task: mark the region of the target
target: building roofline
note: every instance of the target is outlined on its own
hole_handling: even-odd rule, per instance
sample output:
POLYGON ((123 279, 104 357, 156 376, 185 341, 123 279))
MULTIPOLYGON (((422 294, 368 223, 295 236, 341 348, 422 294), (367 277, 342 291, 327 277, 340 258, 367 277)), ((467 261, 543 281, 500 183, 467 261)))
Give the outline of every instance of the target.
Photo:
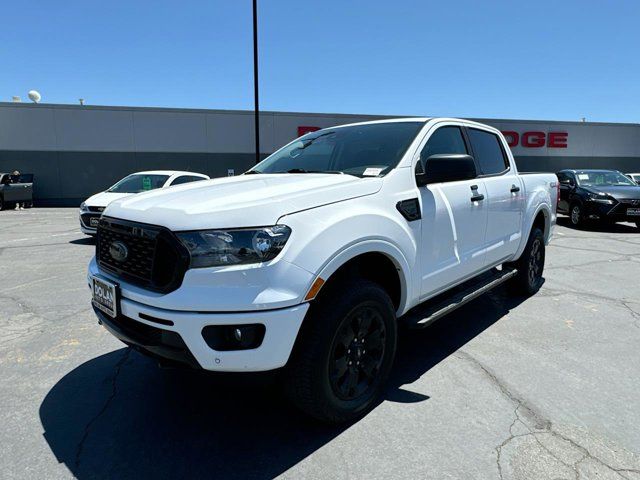
MULTIPOLYGON (((0 107, 35 108, 47 108, 77 110, 120 111, 160 112, 175 113, 226 114, 253 115, 253 110, 217 109, 184 108, 168 107, 151 107, 92 105, 42 103, 12 102, 0 102, 0 107)), ((486 118, 474 117, 456 117, 462 119, 476 121, 481 123, 492 122, 556 124, 568 125, 617 126, 640 126, 640 123, 622 122, 587 122, 567 120, 521 119, 486 118)), ((305 116, 351 118, 361 118, 374 120, 379 119, 414 118, 423 118, 427 116, 409 115, 390 115, 346 113, 306 112, 295 112, 264 110, 259 113, 266 115, 293 116, 305 116)), ((434 118, 439 116, 431 116, 428 118, 434 118)))

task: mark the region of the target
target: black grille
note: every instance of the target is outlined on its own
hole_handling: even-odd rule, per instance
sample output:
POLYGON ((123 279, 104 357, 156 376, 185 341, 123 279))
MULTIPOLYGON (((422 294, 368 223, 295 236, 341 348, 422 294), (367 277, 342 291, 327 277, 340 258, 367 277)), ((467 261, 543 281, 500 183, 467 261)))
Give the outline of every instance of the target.
POLYGON ((129 282, 155 291, 166 292, 172 291, 179 287, 189 264, 189 255, 187 251, 170 231, 162 227, 103 217, 100 221, 97 233, 96 256, 100 267, 129 282), (111 251, 123 246, 127 254, 121 259, 111 251))
POLYGON ((622 204, 631 206, 635 206, 640 207, 640 199, 621 199, 618 201, 622 204))
POLYGON ((100 213, 104 211, 105 209, 105 207, 100 207, 91 206, 87 207, 88 211, 93 212, 98 212, 100 213))
POLYGON ((97 213, 85 213, 81 214, 82 223, 83 223, 85 227, 92 228, 96 228, 95 224, 91 226, 91 219, 94 218, 100 218, 101 214, 97 213))

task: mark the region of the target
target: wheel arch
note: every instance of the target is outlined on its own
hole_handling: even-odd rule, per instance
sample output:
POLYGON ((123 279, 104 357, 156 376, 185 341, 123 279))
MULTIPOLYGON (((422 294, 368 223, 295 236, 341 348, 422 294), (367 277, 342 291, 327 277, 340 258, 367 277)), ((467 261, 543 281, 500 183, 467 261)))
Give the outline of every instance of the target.
POLYGON ((544 203, 541 203, 530 217, 530 220, 524 229, 520 247, 515 258, 520 258, 526 246, 529 237, 536 226, 542 230, 544 239, 546 244, 548 243, 551 232, 552 220, 552 211, 548 204, 544 203))
POLYGON ((332 284, 349 276, 357 276, 371 280, 381 285, 388 292, 398 316, 406 310, 409 294, 408 289, 411 284, 410 277, 410 268, 406 259, 400 250, 391 243, 380 240, 368 240, 350 246, 333 257, 327 264, 323 266, 316 278, 324 279, 324 283, 316 298, 321 298, 323 294, 329 292, 332 284))

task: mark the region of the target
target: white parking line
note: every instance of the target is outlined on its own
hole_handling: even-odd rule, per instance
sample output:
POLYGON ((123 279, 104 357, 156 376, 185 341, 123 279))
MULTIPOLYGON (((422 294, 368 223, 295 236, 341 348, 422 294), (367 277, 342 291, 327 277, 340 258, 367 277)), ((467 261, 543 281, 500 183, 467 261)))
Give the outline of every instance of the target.
POLYGON ((3 293, 14 290, 29 286, 35 284, 44 282, 52 280, 61 277, 59 276, 52 276, 45 278, 36 280, 22 284, 17 285, 6 289, 0 290, 0 293, 3 293))
MULTIPOLYGON (((5 241, 5 243, 1 245, 0 246, 1 249, 3 247, 10 243, 21 242, 25 242, 35 240, 41 240, 43 236, 38 236, 40 237, 29 237, 10 240, 5 241)), ((56 234, 49 235, 49 237, 57 237, 71 235, 78 235, 81 233, 78 231, 73 231, 69 232, 65 232, 56 234)))

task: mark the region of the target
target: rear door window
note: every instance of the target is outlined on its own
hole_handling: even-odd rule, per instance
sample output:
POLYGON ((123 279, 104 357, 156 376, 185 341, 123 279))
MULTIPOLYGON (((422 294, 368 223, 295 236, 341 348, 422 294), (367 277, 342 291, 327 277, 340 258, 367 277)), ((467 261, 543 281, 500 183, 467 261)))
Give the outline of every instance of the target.
POLYGON ((479 165, 483 175, 494 175, 506 171, 509 167, 508 159, 502 147, 498 136, 490 132, 472 128, 468 128, 468 134, 474 155, 479 165))

